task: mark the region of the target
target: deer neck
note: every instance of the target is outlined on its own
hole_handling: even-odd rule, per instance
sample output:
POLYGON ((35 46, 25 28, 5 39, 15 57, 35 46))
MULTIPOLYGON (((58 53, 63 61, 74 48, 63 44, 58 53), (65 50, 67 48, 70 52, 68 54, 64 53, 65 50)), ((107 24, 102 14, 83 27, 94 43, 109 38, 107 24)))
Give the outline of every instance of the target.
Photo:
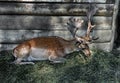
POLYGON ((65 53, 70 53, 76 51, 78 51, 79 50, 77 44, 78 43, 76 39, 72 39, 68 41, 68 46, 67 44, 65 51, 67 52, 65 53))
POLYGON ((70 40, 71 44, 75 46, 76 48, 77 45, 75 44, 79 43, 75 38, 70 40))

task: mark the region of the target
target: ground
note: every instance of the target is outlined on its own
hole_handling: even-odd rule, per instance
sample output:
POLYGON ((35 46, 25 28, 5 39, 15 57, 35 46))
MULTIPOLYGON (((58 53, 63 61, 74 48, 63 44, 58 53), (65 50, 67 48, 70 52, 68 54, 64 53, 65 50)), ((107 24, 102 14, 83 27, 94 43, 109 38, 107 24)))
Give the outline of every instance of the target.
POLYGON ((53 64, 48 61, 46 61, 34 62, 37 64, 33 65, 17 65, 9 64, 10 62, 14 60, 14 59, 12 56, 12 55, 11 51, 2 51, 0 54, 0 82, 3 83, 120 83, 120 55, 119 51, 114 50, 116 51, 110 52, 110 53, 99 50, 93 50, 93 53, 91 57, 85 59, 82 54, 81 54, 77 52, 70 54, 70 56, 66 57, 66 62, 61 64, 53 64))

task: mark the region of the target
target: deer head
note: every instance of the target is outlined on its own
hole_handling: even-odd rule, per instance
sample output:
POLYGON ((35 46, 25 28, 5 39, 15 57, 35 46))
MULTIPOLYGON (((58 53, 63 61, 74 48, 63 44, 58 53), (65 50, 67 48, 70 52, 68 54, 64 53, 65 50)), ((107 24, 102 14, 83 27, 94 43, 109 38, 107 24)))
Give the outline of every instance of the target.
POLYGON ((76 34, 77 30, 81 28, 81 26, 84 21, 82 20, 73 18, 69 19, 71 21, 67 24, 72 27, 68 27, 68 29, 76 40, 79 42, 79 48, 81 48, 85 55, 89 55, 92 53, 90 53, 88 44, 92 42, 92 40, 97 40, 98 38, 99 37, 94 38, 96 37, 91 37, 90 33, 92 32, 94 27, 96 26, 91 24, 93 23, 91 22, 93 17, 96 12, 98 8, 97 9, 96 4, 89 4, 89 9, 88 7, 87 16, 88 23, 87 27, 88 25, 87 30, 84 36, 77 36, 76 34))
POLYGON ((85 22, 83 20, 75 18, 70 18, 72 19, 68 19, 71 21, 67 24, 69 25, 68 29, 71 33, 73 37, 74 37, 77 42, 78 43, 76 43, 79 49, 83 51, 82 52, 87 56, 90 56, 91 55, 90 50, 88 44, 85 39, 86 36, 82 37, 84 36, 77 36, 76 33, 81 27, 83 22, 85 22))

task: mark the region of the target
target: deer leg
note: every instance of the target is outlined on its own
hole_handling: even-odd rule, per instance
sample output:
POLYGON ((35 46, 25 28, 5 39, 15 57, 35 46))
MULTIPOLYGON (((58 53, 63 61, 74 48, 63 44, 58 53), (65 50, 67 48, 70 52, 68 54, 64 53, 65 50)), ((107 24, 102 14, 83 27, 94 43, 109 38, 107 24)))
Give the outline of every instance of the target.
POLYGON ((19 65, 32 64, 33 66, 34 62, 22 62, 23 58, 17 58, 16 60, 11 63, 12 64, 19 64, 19 65))
POLYGON ((20 62, 19 65, 24 65, 29 64, 34 65, 36 63, 32 62, 20 62))
POLYGON ((53 62, 54 63, 64 63, 65 62, 65 58, 60 57, 56 56, 49 56, 49 60, 53 62))

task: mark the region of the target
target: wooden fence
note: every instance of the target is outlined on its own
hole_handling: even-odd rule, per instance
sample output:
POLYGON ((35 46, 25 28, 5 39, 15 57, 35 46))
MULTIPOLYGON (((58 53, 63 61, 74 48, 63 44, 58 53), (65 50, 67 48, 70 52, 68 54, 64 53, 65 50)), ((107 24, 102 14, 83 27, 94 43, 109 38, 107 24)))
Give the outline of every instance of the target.
POLYGON ((75 18, 80 18, 84 20, 85 21, 81 29, 76 33, 81 36, 84 35, 85 31, 85 28, 87 28, 87 24, 86 12, 89 5, 88 1, 89 2, 98 4, 97 5, 98 9, 93 19, 93 23, 97 26, 95 26, 94 35, 98 36, 99 38, 98 40, 94 41, 95 42, 91 45, 89 46, 96 48, 102 49, 107 51, 111 51, 113 47, 115 37, 116 23, 116 16, 117 16, 119 0, 0 0, 0 49, 3 50, 12 49, 18 44, 22 41, 35 37, 44 36, 58 36, 62 37, 66 39, 71 39, 72 37, 71 33, 68 31, 67 26, 68 28, 67 22, 68 22, 70 18, 74 17, 75 18))

